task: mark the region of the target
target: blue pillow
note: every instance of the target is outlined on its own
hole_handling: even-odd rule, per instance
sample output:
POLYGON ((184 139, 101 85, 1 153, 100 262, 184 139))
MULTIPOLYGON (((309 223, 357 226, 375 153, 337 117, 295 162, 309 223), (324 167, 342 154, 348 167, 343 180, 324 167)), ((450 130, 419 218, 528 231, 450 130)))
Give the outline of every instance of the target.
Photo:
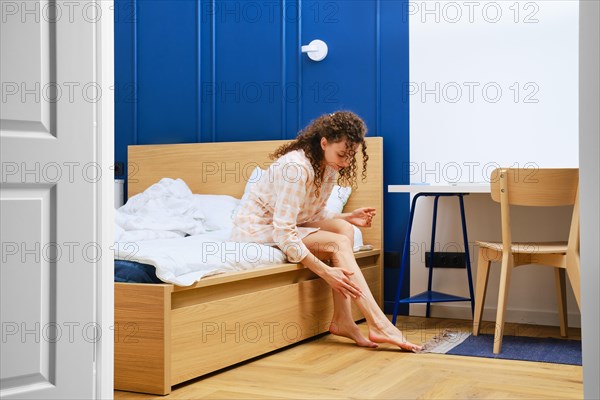
POLYGON ((144 264, 132 261, 122 260, 114 260, 114 281, 117 282, 140 283, 163 283, 156 275, 154 266, 148 264, 144 264))

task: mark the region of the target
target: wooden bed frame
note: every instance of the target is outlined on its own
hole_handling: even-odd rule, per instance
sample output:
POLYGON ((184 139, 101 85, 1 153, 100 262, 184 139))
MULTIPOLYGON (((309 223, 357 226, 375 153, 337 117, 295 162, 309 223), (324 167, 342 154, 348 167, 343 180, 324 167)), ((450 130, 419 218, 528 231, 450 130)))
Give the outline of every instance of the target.
MULTIPOLYGON (((333 310, 331 291, 324 281, 300 264, 280 264, 257 269, 223 274, 205 278, 188 287, 181 287, 170 284, 145 284, 115 283, 115 336, 114 389, 165 395, 170 393, 172 386, 292 344, 327 331, 333 310)), ((138 194, 164 177, 182 178, 194 193, 213 194, 227 194, 241 198, 247 180, 256 166, 266 167, 271 163, 267 156, 285 141, 247 142, 129 146, 128 197, 138 194)), ((383 248, 383 181, 382 138, 368 138, 368 180, 364 183, 359 179, 359 188, 352 193, 345 210, 366 206, 377 207, 378 213, 371 227, 363 230, 364 242, 374 246, 374 250, 356 253, 357 260, 376 299, 381 306, 383 295, 383 248)), ((356 320, 364 318, 355 307, 354 316, 356 320)))

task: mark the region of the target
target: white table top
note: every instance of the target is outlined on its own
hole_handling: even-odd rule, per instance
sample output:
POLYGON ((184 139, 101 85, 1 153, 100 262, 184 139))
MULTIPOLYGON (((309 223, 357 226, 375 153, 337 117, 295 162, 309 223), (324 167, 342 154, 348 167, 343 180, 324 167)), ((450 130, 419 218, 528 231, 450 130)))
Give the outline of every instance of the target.
POLYGON ((409 193, 413 194, 420 193, 491 193, 490 183, 468 183, 446 184, 421 184, 399 185, 388 185, 388 193, 409 193))

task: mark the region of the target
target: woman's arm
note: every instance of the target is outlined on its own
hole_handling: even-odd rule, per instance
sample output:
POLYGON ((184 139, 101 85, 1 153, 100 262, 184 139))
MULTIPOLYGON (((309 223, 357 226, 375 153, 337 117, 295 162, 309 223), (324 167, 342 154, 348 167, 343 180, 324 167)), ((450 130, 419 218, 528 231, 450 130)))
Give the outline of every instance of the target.
POLYGON ((362 227, 370 227, 372 220, 376 214, 376 208, 364 207, 355 210, 350 213, 341 214, 343 219, 357 226, 362 227))
POLYGON ((364 207, 355 210, 351 212, 343 213, 337 213, 327 209, 323 208, 319 214, 320 219, 342 219, 351 223, 354 225, 362 227, 370 227, 372 219, 376 214, 376 208, 364 207))
POLYGON ((297 221, 306 193, 306 183, 308 178, 308 174, 304 167, 299 164, 289 160, 284 156, 280 162, 281 167, 276 169, 274 176, 273 189, 277 195, 274 206, 273 219, 273 240, 277 245, 285 254, 290 262, 299 262, 311 253, 298 235, 297 221), (289 176, 295 178, 290 180, 289 176))
POLYGON ((355 298, 362 296, 362 293, 358 285, 351 281, 349 278, 354 273, 343 268, 332 268, 324 263, 311 253, 310 253, 300 261, 301 263, 324 280, 334 290, 345 296, 349 295, 355 298))

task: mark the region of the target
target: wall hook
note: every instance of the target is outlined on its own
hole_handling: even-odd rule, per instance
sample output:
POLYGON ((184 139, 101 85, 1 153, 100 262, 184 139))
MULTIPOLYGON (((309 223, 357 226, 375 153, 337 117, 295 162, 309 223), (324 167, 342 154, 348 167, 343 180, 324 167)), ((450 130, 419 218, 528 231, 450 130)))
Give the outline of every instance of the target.
POLYGON ((327 56, 328 52, 328 47, 326 43, 321 40, 317 39, 312 41, 307 45, 304 45, 301 47, 302 53, 306 53, 311 60, 316 61, 322 61, 327 56))

